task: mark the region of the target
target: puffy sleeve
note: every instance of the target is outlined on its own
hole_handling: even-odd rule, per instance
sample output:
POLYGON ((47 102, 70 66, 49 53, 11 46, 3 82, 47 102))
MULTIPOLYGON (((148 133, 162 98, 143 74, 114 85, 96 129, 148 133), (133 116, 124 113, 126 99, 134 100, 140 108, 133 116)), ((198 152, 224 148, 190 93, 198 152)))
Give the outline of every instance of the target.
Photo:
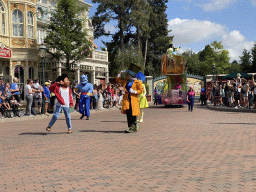
POLYGON ((137 94, 142 94, 144 90, 142 83, 140 81, 136 81, 137 83, 136 82, 137 88, 136 86, 137 90, 137 94))
POLYGON ((146 88, 144 84, 143 85, 143 96, 146 96, 146 88))
POLYGON ((116 77, 116 82, 122 85, 123 85, 123 88, 127 82, 127 81, 128 80, 124 79, 125 80, 121 79, 121 77, 116 77))

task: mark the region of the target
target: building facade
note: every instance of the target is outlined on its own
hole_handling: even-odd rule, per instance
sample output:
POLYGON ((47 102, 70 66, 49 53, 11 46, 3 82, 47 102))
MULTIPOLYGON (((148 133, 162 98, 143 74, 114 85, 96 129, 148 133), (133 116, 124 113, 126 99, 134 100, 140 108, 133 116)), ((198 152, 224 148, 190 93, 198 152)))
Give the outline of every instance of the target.
MULTIPOLYGON (((37 78, 42 81, 42 64, 38 55, 40 46, 43 42, 46 35, 46 29, 45 27, 49 21, 51 10, 55 9, 58 0, 0 0, 0 77, 6 82, 12 82, 13 77, 17 77, 19 80, 19 84, 23 97, 24 84, 26 79, 35 79, 37 78)), ((73 69, 75 80, 79 80, 80 75, 84 73, 88 74, 90 82, 94 84, 103 84, 108 83, 108 51, 99 51, 94 49, 90 57, 74 65, 73 69)), ((45 79, 53 80, 60 75, 66 70, 64 63, 55 61, 47 56, 45 64, 45 79)), ((79 4, 87 5, 89 9, 84 11, 83 16, 84 18, 88 18, 84 26, 88 34, 88 38, 93 44, 94 38, 94 33, 91 21, 88 17, 88 12, 91 5, 86 3, 81 0, 77 0, 79 4)), ((97 48, 95 44, 93 48, 97 48)))

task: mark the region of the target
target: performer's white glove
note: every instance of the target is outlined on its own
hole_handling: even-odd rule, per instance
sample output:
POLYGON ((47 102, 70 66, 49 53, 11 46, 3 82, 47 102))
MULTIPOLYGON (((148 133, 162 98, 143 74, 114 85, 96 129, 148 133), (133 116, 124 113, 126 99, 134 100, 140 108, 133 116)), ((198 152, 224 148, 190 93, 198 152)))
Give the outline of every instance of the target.
POLYGON ((131 88, 130 88, 129 92, 135 94, 137 94, 137 91, 136 91, 131 88))
POLYGON ((122 70, 117 76, 117 77, 121 77, 121 74, 125 72, 126 72, 126 70, 122 70))

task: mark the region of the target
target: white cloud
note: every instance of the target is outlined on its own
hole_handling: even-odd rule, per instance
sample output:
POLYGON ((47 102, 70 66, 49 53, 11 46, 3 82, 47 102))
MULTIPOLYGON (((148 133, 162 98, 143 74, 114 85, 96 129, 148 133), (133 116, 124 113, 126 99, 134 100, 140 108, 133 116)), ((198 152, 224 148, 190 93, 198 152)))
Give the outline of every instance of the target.
POLYGON ((205 0, 203 1, 204 3, 198 4, 196 5, 203 8, 203 10, 207 11, 211 11, 224 9, 233 2, 238 1, 236 0, 208 0, 208 3, 206 3, 205 4, 205 0))
POLYGON ((170 34, 175 36, 174 40, 174 44, 186 44, 200 42, 206 40, 212 39, 217 37, 221 37, 222 35, 226 34, 226 30, 224 26, 208 21, 190 20, 186 19, 182 19, 176 18, 177 19, 173 19, 168 22, 169 26, 169 29, 172 30, 170 34))
POLYGON ((227 49, 230 53, 231 60, 239 60, 239 56, 241 56, 244 48, 245 49, 249 50, 253 47, 254 43, 253 41, 249 41, 237 30, 229 31, 225 26, 208 21, 191 20, 185 19, 181 19, 178 18, 170 20, 168 23, 169 25, 169 30, 172 30, 169 35, 174 35, 174 40, 173 42, 174 46, 181 46, 180 54, 188 49, 188 48, 193 50, 195 52, 201 51, 206 45, 214 41, 221 41, 225 49, 227 49))
POLYGON ((184 1, 190 3, 194 0, 173 0, 176 1, 184 1))
POLYGON ((229 51, 231 59, 231 61, 234 60, 240 60, 239 56, 241 56, 244 49, 251 50, 254 44, 254 42, 252 41, 247 41, 246 39, 239 31, 235 30, 221 37, 223 38, 219 39, 221 40, 224 47, 226 49, 229 51))
POLYGON ((106 32, 112 34, 116 32, 116 27, 114 25, 107 23, 109 24, 106 24, 104 29, 105 29, 106 32))

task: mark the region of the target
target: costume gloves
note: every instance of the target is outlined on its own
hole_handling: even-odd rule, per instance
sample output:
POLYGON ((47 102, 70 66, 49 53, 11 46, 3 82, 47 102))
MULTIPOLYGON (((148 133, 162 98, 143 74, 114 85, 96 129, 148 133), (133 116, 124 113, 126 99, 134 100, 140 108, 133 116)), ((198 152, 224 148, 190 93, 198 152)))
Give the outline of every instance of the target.
POLYGON ((137 94, 137 91, 136 91, 131 88, 130 88, 129 92, 135 94, 137 94))

